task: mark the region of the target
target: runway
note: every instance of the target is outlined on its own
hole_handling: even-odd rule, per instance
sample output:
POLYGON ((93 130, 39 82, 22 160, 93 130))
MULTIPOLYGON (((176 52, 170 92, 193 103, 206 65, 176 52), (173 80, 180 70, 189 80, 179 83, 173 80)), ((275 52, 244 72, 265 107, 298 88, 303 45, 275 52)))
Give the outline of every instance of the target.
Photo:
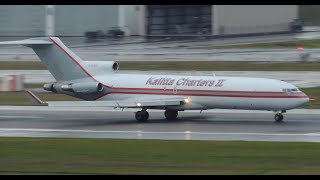
MULTIPOLYGON (((316 48, 308 48, 302 51, 299 51, 294 48, 270 49, 205 49, 205 47, 189 47, 173 48, 169 47, 155 48, 148 48, 144 47, 140 49, 136 47, 126 47, 122 46, 112 50, 110 47, 93 47, 71 48, 70 49, 81 58, 86 61, 91 61, 95 60, 102 61, 132 61, 139 62, 143 61, 148 62, 170 62, 174 61, 178 62, 185 61, 212 61, 243 62, 241 61, 250 62, 301 62, 301 53, 307 53, 310 55, 308 59, 309 62, 318 62, 320 58, 320 49, 316 48)), ((0 48, 0 61, 28 61, 39 62, 39 59, 32 49, 24 47, 19 48, 15 47, 11 48, 0 48)))
MULTIPOLYGON (((317 30, 316 32, 309 32, 294 34, 268 35, 238 37, 209 39, 185 40, 170 40, 165 38, 155 41, 144 40, 140 37, 135 38, 131 37, 115 40, 106 39, 100 40, 94 43, 87 43, 84 37, 61 37, 61 40, 76 54, 85 60, 114 61, 163 61, 215 61, 249 61, 253 62, 257 61, 278 62, 301 62, 301 51, 297 51, 295 47, 276 49, 208 49, 208 46, 214 46, 237 45, 244 44, 292 41, 299 39, 306 39, 319 38, 320 34, 317 30)), ((32 49, 17 45, 2 45, 0 48, 0 61, 39 61, 39 59, 32 49)), ((307 61, 319 61, 320 54, 319 49, 313 48, 307 48, 302 51, 310 55, 307 61)), ((0 41, 20 40, 28 37, 1 37, 0 41)))
POLYGON ((198 140, 233 140, 256 141, 295 141, 320 142, 320 125, 319 110, 305 110, 301 109, 289 111, 285 115, 285 123, 275 123, 273 119, 274 113, 265 111, 222 110, 213 110, 203 111, 200 115, 200 111, 191 111, 179 112, 179 119, 170 123, 164 119, 163 111, 149 110, 150 118, 149 122, 145 123, 137 123, 134 118, 134 109, 119 110, 99 108, 92 109, 84 108, 61 108, 30 106, 0 106, 0 136, 9 137, 58 137, 81 138, 113 138, 136 139, 198 140))

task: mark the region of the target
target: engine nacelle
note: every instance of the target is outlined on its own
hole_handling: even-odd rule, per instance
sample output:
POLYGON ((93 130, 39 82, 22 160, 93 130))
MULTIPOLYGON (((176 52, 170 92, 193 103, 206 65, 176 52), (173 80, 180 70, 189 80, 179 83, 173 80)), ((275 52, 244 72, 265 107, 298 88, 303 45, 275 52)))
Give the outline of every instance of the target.
POLYGON ((56 89, 54 88, 54 84, 53 84, 47 83, 49 84, 44 84, 43 87, 43 89, 49 91, 56 92, 56 89))
POLYGON ((79 93, 92 93, 101 92, 103 89, 103 85, 101 83, 97 82, 86 82, 82 83, 76 83, 64 85, 61 85, 61 89, 64 91, 74 92, 79 93))
POLYGON ((105 73, 117 71, 119 68, 119 64, 117 62, 111 61, 83 61, 82 64, 89 73, 93 75, 98 75, 105 74, 105 73))

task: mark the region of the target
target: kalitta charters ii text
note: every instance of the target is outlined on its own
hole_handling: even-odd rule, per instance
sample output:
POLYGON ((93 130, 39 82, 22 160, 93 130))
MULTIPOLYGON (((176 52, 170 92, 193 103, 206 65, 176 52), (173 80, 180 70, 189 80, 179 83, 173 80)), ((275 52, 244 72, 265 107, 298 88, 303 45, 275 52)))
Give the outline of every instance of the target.
POLYGON ((169 85, 184 86, 209 86, 222 87, 224 82, 227 81, 223 79, 215 80, 211 80, 197 79, 197 80, 186 78, 182 78, 177 80, 172 78, 159 78, 151 77, 146 81, 146 85, 166 85, 171 86, 169 85))

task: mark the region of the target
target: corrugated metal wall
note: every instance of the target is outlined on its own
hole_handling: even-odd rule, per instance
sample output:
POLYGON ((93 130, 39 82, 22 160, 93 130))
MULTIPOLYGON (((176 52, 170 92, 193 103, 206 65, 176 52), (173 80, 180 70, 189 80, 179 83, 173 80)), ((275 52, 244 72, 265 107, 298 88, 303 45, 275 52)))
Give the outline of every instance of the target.
POLYGON ((288 31, 290 28, 289 24, 296 18, 298 17, 298 5, 217 5, 217 22, 218 22, 216 31, 219 32, 215 34, 231 34, 248 33, 271 32, 288 31))
MULTIPOLYGON (((128 26, 128 34, 135 35, 144 32, 144 26, 148 34, 196 34, 204 29, 202 26, 214 24, 214 28, 209 30, 208 35, 211 31, 215 34, 227 34, 250 33, 261 32, 284 31, 289 29, 289 24, 297 15, 298 5, 284 5, 280 6, 264 5, 216 5, 212 14, 212 6, 206 6, 199 8, 193 6, 182 8, 184 5, 176 5, 176 8, 172 6, 165 6, 162 9, 157 6, 147 6, 146 10, 140 6, 131 5, 124 8, 125 12, 121 14, 121 26, 128 26), (182 14, 177 14, 179 9, 183 9, 182 14), (144 19, 141 20, 140 15, 145 13, 144 19), (138 25, 143 20, 145 24, 138 25)), ((105 32, 111 27, 119 25, 119 5, 55 5, 55 36, 83 36, 86 31, 94 31, 101 30, 105 32)), ((45 36, 45 5, 2 5, 0 8, 0 36, 45 36)))
POLYGON ((45 19, 44 17, 45 13, 45 9, 43 5, 0 5, 0 36, 40 36, 44 35, 45 19))
POLYGON ((85 31, 94 31, 101 30, 105 32, 111 27, 117 26, 118 22, 118 5, 90 5, 86 6, 82 5, 60 5, 55 7, 55 34, 58 36, 66 35, 71 36, 83 36, 85 31))
MULTIPOLYGON (((93 31, 102 30, 106 32, 110 27, 118 25, 118 5, 55 5, 55 36, 83 36, 85 31, 93 31)), ((45 5, 0 5, 0 36, 45 36, 45 5)))

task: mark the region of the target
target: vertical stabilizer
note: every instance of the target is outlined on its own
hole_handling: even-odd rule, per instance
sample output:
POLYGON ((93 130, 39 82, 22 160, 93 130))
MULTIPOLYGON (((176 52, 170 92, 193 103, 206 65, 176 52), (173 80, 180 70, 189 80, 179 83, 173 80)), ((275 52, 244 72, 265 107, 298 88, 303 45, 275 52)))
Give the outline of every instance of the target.
POLYGON ((81 63, 82 62, 81 58, 74 53, 61 42, 59 38, 55 37, 43 37, 41 38, 35 38, 18 41, 0 42, 0 44, 20 44, 32 48, 40 59, 50 72, 57 81, 66 81, 84 78, 86 78, 90 76, 86 70, 83 67, 81 63))

